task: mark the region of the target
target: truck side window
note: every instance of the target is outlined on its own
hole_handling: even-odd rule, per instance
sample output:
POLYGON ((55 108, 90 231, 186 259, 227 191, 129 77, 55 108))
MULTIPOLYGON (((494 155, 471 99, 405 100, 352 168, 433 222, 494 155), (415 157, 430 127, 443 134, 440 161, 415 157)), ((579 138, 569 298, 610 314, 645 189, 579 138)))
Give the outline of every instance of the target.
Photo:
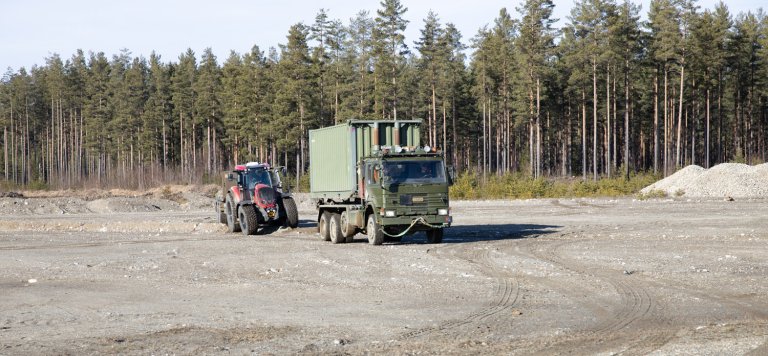
POLYGON ((365 166, 365 173, 367 180, 367 184, 374 184, 378 183, 378 173, 373 167, 373 165, 369 164, 365 166))

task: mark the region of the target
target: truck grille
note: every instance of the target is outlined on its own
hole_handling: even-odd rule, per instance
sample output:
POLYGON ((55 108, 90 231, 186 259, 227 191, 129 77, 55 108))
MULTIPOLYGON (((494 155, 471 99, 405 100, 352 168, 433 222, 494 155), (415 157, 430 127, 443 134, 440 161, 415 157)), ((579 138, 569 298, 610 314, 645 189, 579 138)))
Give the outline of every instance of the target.
POLYGON ((399 201, 395 200, 392 201, 393 204, 398 204, 402 206, 417 206, 438 205, 444 202, 438 194, 429 195, 425 194, 400 194, 399 197, 399 201))

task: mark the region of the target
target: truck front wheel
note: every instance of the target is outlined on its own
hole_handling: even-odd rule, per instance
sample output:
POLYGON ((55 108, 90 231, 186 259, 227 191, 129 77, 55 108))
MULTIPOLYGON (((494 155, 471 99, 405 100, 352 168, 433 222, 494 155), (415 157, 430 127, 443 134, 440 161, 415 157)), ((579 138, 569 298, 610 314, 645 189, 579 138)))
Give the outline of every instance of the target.
POLYGON ((366 229, 367 236, 368 238, 369 244, 376 245, 381 245, 384 241, 384 235, 376 221, 376 218, 374 214, 370 214, 368 218, 366 229))
POLYGON ((443 229, 441 228, 437 228, 439 229, 434 229, 426 231, 427 239, 427 243, 433 244, 440 243, 442 242, 443 236, 443 229))

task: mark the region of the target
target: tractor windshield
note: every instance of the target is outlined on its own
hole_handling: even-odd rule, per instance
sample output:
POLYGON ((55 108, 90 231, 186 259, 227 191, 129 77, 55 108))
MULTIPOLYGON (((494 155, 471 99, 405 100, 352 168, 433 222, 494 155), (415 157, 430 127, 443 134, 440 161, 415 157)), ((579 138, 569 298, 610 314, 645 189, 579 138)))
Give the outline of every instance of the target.
POLYGON ((268 186, 272 187, 272 185, 269 173, 266 169, 261 168, 259 169, 249 169, 246 174, 246 183, 249 190, 253 190, 257 184, 264 184, 268 186))
POLYGON ((430 183, 447 183, 443 161, 387 161, 382 164, 383 178, 383 182, 391 184, 430 183))

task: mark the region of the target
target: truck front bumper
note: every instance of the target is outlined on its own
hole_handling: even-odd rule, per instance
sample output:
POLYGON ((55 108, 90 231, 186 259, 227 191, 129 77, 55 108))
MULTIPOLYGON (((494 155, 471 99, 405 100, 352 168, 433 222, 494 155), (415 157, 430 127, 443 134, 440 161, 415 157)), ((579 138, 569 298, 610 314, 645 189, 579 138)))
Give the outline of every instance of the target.
POLYGON ((386 227, 395 226, 409 226, 414 223, 414 221, 421 219, 432 227, 419 223, 414 226, 414 229, 421 230, 436 227, 446 228, 451 226, 452 221, 452 216, 448 215, 407 215, 391 217, 380 216, 381 225, 386 227))

